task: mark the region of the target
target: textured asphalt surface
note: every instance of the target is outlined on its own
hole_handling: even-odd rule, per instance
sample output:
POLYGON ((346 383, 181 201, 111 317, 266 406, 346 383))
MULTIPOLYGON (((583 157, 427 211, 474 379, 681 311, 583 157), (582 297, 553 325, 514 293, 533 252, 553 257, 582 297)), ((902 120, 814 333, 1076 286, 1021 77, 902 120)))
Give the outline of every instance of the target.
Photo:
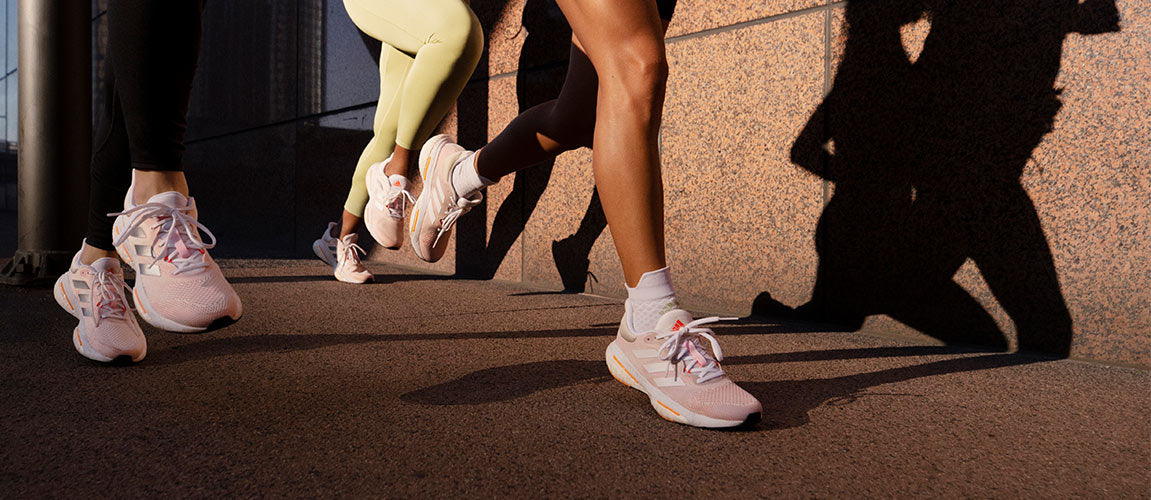
POLYGON ((137 366, 105 366, 79 357, 69 342, 74 320, 56 307, 48 289, 0 288, 0 497, 47 496, 433 496, 621 496, 948 497, 1151 497, 1151 373, 1133 369, 921 345, 768 320, 748 320, 716 328, 727 358, 724 368, 764 403, 765 413, 758 427, 734 432, 704 431, 658 419, 643 395, 612 380, 601 357, 623 309, 619 301, 589 296, 550 294, 502 283, 446 279, 372 263, 381 283, 357 286, 334 282, 319 263, 288 261, 227 262, 227 273, 246 304, 240 322, 205 334, 173 334, 147 327, 149 356, 137 366))

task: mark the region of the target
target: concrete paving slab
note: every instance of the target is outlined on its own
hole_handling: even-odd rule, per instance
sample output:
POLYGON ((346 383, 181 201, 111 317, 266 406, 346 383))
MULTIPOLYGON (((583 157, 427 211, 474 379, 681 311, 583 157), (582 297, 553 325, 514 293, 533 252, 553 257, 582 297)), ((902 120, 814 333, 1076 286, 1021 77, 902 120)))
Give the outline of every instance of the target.
POLYGON ((42 496, 457 496, 635 497, 662 494, 725 497, 1151 497, 1151 373, 1135 369, 924 345, 771 320, 745 320, 716 328, 727 356, 725 369, 765 404, 765 416, 756 428, 735 432, 705 431, 659 420, 643 395, 612 380, 601 358, 623 308, 616 299, 548 293, 514 284, 450 279, 373 263, 381 282, 357 287, 333 281, 322 264, 303 261, 231 261, 225 271, 245 302, 245 317, 235 324, 206 334, 173 334, 146 327, 150 354, 135 366, 105 366, 81 358, 69 345, 74 319, 59 311, 47 289, 0 288, 0 489, 5 497, 42 496))

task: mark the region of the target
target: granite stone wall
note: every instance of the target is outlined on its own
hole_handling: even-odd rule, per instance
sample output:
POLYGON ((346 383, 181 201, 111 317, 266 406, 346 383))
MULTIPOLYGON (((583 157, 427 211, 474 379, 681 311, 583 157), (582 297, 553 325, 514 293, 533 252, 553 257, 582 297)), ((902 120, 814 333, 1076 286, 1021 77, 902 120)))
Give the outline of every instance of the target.
MULTIPOLYGON (((829 2, 825 0, 681 0, 667 38, 670 78, 660 145, 665 176, 668 253, 677 289, 687 307, 705 311, 813 319, 868 333, 1031 349, 1114 363, 1151 366, 1151 88, 1151 6, 1136 0, 946 0, 829 2)), ((337 0, 257 0, 208 3, 201 61, 189 121, 188 174, 204 220, 220 239, 219 256, 306 257, 325 223, 338 217, 359 150, 369 139, 378 82, 373 45, 356 31, 337 0)), ((371 249, 371 258, 435 271, 524 282, 538 287, 623 297, 623 279, 592 181, 589 150, 580 150, 512 176, 488 189, 486 202, 460 221, 452 251, 435 266, 420 262, 407 250, 371 249)), ((471 148, 481 146, 521 111, 555 96, 563 80, 571 32, 550 0, 472 1, 487 33, 488 52, 443 129, 471 148)), ((101 5, 94 6, 95 38, 107 35, 101 5)))

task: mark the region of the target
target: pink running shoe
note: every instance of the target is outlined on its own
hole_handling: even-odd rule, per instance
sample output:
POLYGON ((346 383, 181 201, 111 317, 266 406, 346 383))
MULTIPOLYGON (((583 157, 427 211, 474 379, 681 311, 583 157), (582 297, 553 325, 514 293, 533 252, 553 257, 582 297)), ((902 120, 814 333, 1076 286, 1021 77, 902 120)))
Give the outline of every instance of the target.
POLYGON ((632 334, 630 326, 630 305, 625 302, 625 315, 616 338, 606 349, 606 360, 611 374, 619 381, 648 395, 652 405, 659 415, 667 420, 697 427, 718 428, 733 427, 758 422, 762 409, 760 402, 728 378, 718 363, 722 358, 722 352, 712 330, 699 326, 721 320, 718 316, 694 320, 688 312, 676 308, 662 315, 654 331, 636 335, 632 334), (708 352, 699 342, 708 339, 713 354, 708 352))
POLYGON ((403 223, 407 201, 415 204, 415 199, 408 190, 409 183, 406 177, 397 174, 389 176, 385 173, 385 167, 392 160, 390 155, 385 161, 371 165, 366 174, 366 182, 370 200, 364 210, 364 224, 375 241, 385 248, 396 249, 401 248, 405 228, 403 223))
POLYGON ((101 258, 89 265, 81 264, 79 251, 72 261, 70 269, 59 278, 54 287, 54 298, 59 305, 79 320, 72 337, 74 346, 82 356, 96 361, 110 362, 120 358, 128 358, 135 362, 142 360, 147 352, 146 340, 134 315, 129 308, 124 290, 127 286, 123 279, 119 261, 114 258, 101 258))
POLYGON ((198 332, 206 330, 212 323, 226 317, 237 320, 243 315, 241 301, 207 251, 217 243, 214 235, 198 221, 194 200, 176 192, 159 193, 140 206, 132 203, 134 187, 127 193, 124 212, 109 214, 117 217, 113 227, 114 244, 120 257, 137 271, 133 296, 138 312, 149 323, 158 328, 178 332, 198 332), (211 239, 211 243, 202 242, 200 234, 201 230, 211 239))
POLYGON ((458 196, 451 184, 452 173, 462 160, 473 154, 455 143, 446 135, 438 135, 425 142, 420 154, 420 171, 424 184, 413 210, 409 228, 409 234, 414 251, 420 259, 430 262, 437 262, 446 251, 452 228, 456 220, 482 200, 482 194, 478 192, 458 196))
POLYGON ((374 279, 373 275, 362 263, 359 256, 365 254, 362 248, 357 245, 358 237, 357 233, 350 233, 337 241, 337 249, 335 253, 336 261, 333 266, 334 276, 341 282, 356 284, 361 284, 374 279))

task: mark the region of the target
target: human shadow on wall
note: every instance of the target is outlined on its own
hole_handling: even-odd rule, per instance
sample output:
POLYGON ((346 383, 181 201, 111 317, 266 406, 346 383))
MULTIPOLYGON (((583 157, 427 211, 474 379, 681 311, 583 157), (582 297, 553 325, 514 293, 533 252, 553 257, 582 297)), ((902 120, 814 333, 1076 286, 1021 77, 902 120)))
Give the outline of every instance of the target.
MULTIPOLYGON (((521 235, 549 183, 555 162, 550 160, 515 173, 512 190, 504 199, 492 220, 490 234, 486 234, 482 222, 471 221, 471 229, 462 230, 456 237, 470 240, 458 242, 457 274, 488 279, 494 277, 514 243, 521 235)), ((516 90, 519 113, 558 97, 564 82, 572 32, 555 0, 528 0, 524 7, 521 24, 526 34, 517 65, 516 90)), ((588 256, 595 241, 606 226, 606 220, 597 193, 594 192, 577 233, 552 245, 553 255, 565 289, 582 293, 588 271, 588 256)), ((472 211, 486 215, 486 203, 472 211)))
POLYGON ((763 293, 753 303, 753 313, 830 321, 858 330, 868 315, 884 314, 942 341, 1007 349, 1007 338, 984 307, 952 278, 968 258, 976 264, 993 294, 1013 321, 1020 349, 1064 357, 1069 354, 1073 330, 1050 250, 1034 205, 1020 182, 1033 151, 1051 129, 1061 104, 1055 80, 1060 68, 1063 42, 1070 33, 1091 34, 1119 31, 1119 17, 1113 0, 1021 0, 1009 3, 996 0, 910 0, 895 2, 855 0, 846 4, 846 45, 831 91, 803 129, 790 152, 793 163, 835 184, 815 232, 819 265, 811 301, 792 310, 763 293), (930 30, 914 63, 904 48, 900 30, 921 18, 930 19, 930 30))

